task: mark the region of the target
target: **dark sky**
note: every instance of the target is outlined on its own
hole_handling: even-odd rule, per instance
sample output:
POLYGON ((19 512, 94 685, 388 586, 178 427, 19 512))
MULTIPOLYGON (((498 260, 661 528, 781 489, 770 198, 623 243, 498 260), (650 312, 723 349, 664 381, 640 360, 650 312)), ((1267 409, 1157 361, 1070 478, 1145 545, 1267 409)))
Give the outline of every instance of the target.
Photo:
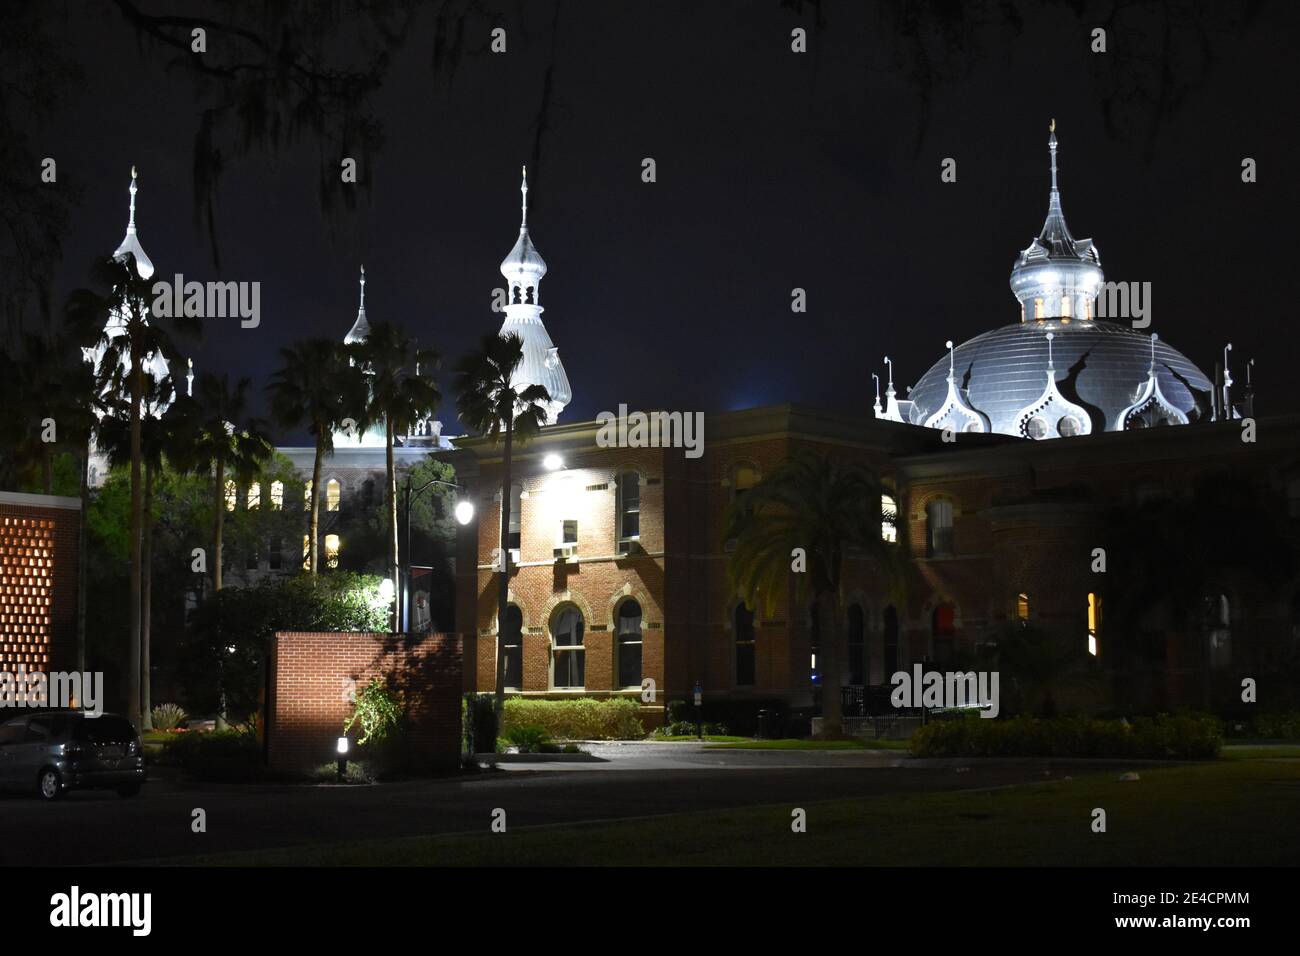
MULTIPOLYGON (((519 166, 531 156, 548 65, 553 97, 530 194, 531 234, 551 269, 542 286, 543 317, 568 371, 575 397, 563 421, 587 419, 620 403, 703 411, 796 400, 861 412, 871 405, 871 374, 891 354, 901 391, 944 355, 944 345, 1019 318, 1007 281, 1013 258, 1039 230, 1047 207, 1047 121, 1057 118, 1064 209, 1075 236, 1095 238, 1108 279, 1152 282, 1154 330, 1210 373, 1225 341, 1234 341, 1234 372, 1257 356, 1258 412, 1295 411, 1297 143, 1294 5, 1225 4, 1205 15, 1193 5, 1151 3, 1111 24, 1106 55, 1089 52, 1090 34, 1112 5, 1015 5, 764 3, 563 3, 556 23, 552 2, 500 6, 500 16, 465 20, 483 41, 494 24, 507 28, 508 53, 465 56, 450 87, 430 69, 432 12, 415 19, 371 105, 387 140, 363 174, 373 189, 328 229, 319 207, 317 145, 231 158, 216 203, 222 271, 194 217, 191 151, 201 100, 168 52, 140 40, 111 3, 50 7, 86 74, 86 85, 32 139, 82 189, 56 288, 60 297, 81 280, 92 256, 110 253, 124 233, 129 166, 140 166, 140 237, 161 275, 262 282, 262 326, 251 330, 214 319, 194 354, 197 367, 268 381, 282 346, 303 335, 345 335, 356 314, 357 264, 366 262, 368 314, 402 323, 451 362, 502 319, 489 308, 500 261, 517 236, 519 166), (806 27, 810 52, 790 53, 790 30, 806 27), (807 289, 808 314, 790 313, 790 290, 807 289), (1258 160, 1259 182, 1241 183, 1242 157, 1258 160), (958 183, 940 182, 942 158, 958 160, 958 183), (658 182, 641 182, 642 158, 657 160, 658 182)), ((443 372, 445 432, 458 433, 449 371, 443 372)), ((347 22, 337 46, 347 59, 347 22)))

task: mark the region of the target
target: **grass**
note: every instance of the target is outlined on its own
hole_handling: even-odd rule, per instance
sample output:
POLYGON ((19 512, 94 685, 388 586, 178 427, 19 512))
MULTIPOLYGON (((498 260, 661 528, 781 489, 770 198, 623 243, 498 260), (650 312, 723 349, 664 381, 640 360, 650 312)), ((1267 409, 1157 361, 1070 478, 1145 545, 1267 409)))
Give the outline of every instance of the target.
POLYGON ((1293 744, 1258 746, 1224 745, 1221 750, 1220 757, 1226 760, 1292 759, 1300 758, 1300 745, 1293 744))
POLYGON ((207 856, 185 861, 206 865, 397 865, 438 866, 489 865, 795 865, 1124 866, 1175 865, 1222 866, 1295 865, 1300 859, 1300 762, 1237 759, 1141 771, 1139 782, 1120 782, 1116 772, 995 790, 879 796, 852 800, 806 803, 807 833, 791 832, 791 806, 766 806, 651 817, 618 822, 515 829, 504 835, 485 832, 267 850, 207 856), (1093 808, 1106 809, 1108 832, 1092 833, 1093 808))
MULTIPOLYGON (((694 735, 652 736, 646 738, 646 742, 699 742, 701 738, 694 735)), ((749 742, 753 738, 730 735, 711 735, 705 734, 702 739, 705 742, 721 742, 734 743, 749 742)))
POLYGON ((766 750, 890 750, 907 751, 908 742, 904 740, 869 740, 858 738, 829 739, 754 739, 742 738, 735 742, 731 742, 709 749, 766 750))

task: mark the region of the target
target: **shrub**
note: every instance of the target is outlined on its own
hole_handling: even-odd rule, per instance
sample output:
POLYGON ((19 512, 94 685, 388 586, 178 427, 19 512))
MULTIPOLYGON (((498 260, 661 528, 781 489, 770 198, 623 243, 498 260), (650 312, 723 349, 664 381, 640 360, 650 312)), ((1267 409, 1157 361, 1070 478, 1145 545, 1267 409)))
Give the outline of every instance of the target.
POLYGON ((927 723, 912 734, 910 745, 913 754, 924 757, 979 756, 1133 757, 1146 758, 1209 758, 1217 755, 1221 742, 1221 728, 1216 718, 1206 715, 1189 714, 1136 718, 1131 724, 1124 720, 1103 720, 1081 716, 1042 719, 1022 716, 1005 720, 987 719, 972 715, 927 723))
POLYGON ((1235 737, 1257 739, 1300 740, 1300 712, 1269 713, 1259 714, 1244 718, 1227 720, 1227 735, 1235 737))
POLYGON ((513 728, 507 731, 506 737, 511 744, 517 747, 520 753, 534 753, 543 752, 543 748, 549 741, 548 733, 542 728, 535 726, 513 728))
POLYGON ((344 722, 344 734, 350 732, 354 725, 360 725, 363 734, 357 740, 358 746, 374 743, 381 744, 395 735, 399 729, 404 711, 404 705, 400 695, 391 690, 383 678, 375 677, 356 696, 353 713, 344 722))
POLYGON ((163 703, 151 708, 151 718, 154 730, 166 732, 174 730, 178 727, 188 718, 188 714, 180 705, 173 703, 163 703))
POLYGON ((497 751, 498 729, 493 696, 488 694, 469 694, 464 696, 462 707, 463 747, 466 754, 493 753, 497 751))
POLYGON ((501 735, 509 738, 511 731, 518 728, 533 727, 542 728, 551 739, 638 739, 646 735, 638 715, 638 704, 633 700, 622 698, 599 699, 585 698, 566 700, 533 700, 521 698, 508 698, 505 702, 502 722, 501 735))
POLYGON ((192 732, 178 735, 163 744, 161 762, 175 765, 196 778, 209 781, 242 780, 261 775, 261 752, 255 736, 235 731, 192 732))

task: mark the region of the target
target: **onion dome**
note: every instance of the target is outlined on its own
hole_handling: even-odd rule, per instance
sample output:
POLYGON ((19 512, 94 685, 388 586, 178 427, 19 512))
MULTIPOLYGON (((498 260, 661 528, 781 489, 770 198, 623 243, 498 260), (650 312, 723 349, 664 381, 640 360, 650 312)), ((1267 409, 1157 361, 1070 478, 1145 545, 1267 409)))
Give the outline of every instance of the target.
POLYGON ((518 334, 523 344, 523 357, 512 378, 512 385, 518 391, 535 384, 545 387, 551 400, 546 406, 548 424, 555 422, 572 397, 570 385, 558 353, 542 321, 540 301, 540 280, 547 271, 547 266, 530 238, 527 222, 527 184, 525 167, 521 186, 522 206, 520 233, 514 246, 501 265, 501 273, 508 282, 508 301, 505 307, 506 317, 501 330, 502 335, 518 334))
POLYGON ((1056 318, 1092 318, 1092 305, 1103 280, 1097 248, 1091 239, 1075 240, 1070 232, 1062 210, 1057 174, 1057 144, 1054 119, 1050 128, 1051 184, 1048 213, 1040 234, 1019 255, 1013 265, 1010 280, 1012 292, 1020 303, 1022 321, 1056 318))

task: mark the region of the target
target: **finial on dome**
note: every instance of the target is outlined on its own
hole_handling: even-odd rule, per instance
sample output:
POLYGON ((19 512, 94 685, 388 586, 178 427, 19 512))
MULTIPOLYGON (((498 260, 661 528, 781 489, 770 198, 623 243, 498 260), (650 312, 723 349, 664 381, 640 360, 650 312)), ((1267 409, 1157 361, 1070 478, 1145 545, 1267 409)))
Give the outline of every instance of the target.
POLYGON ((879 406, 880 396, 880 381, 879 376, 875 373, 871 373, 874 382, 875 394, 875 400, 877 407, 879 406))
POLYGON ((885 355, 884 361, 888 368, 888 383, 891 388, 892 386, 892 361, 889 356, 885 355))
POLYGON ((954 344, 952 340, 947 340, 945 344, 950 354, 950 366, 949 381, 951 382, 955 375, 955 361, 954 344))
POLYGON ((527 226, 527 195, 528 189, 526 164, 522 168, 522 177, 521 188, 522 204, 521 231, 527 226))
POLYGON ((1055 118, 1051 118, 1049 125, 1049 132, 1054 134, 1055 128, 1055 118))
POLYGON ((130 198, 128 232, 135 231, 135 204, 136 194, 138 190, 137 183, 138 174, 136 166, 132 165, 131 170, 131 182, 129 188, 130 198))
POLYGON ((1055 135, 1055 121, 1053 117, 1051 121, 1049 129, 1049 147, 1051 159, 1051 186, 1052 200, 1059 203, 1058 194, 1057 161, 1057 139, 1055 135))
POLYGON ((1150 337, 1150 351, 1151 355, 1150 362, 1150 369, 1153 373, 1155 364, 1155 347, 1158 340, 1158 333, 1152 333, 1150 337))
POLYGON ((1048 346, 1048 371, 1054 370, 1052 343, 1055 335, 1051 332, 1046 332, 1046 338, 1048 346))

